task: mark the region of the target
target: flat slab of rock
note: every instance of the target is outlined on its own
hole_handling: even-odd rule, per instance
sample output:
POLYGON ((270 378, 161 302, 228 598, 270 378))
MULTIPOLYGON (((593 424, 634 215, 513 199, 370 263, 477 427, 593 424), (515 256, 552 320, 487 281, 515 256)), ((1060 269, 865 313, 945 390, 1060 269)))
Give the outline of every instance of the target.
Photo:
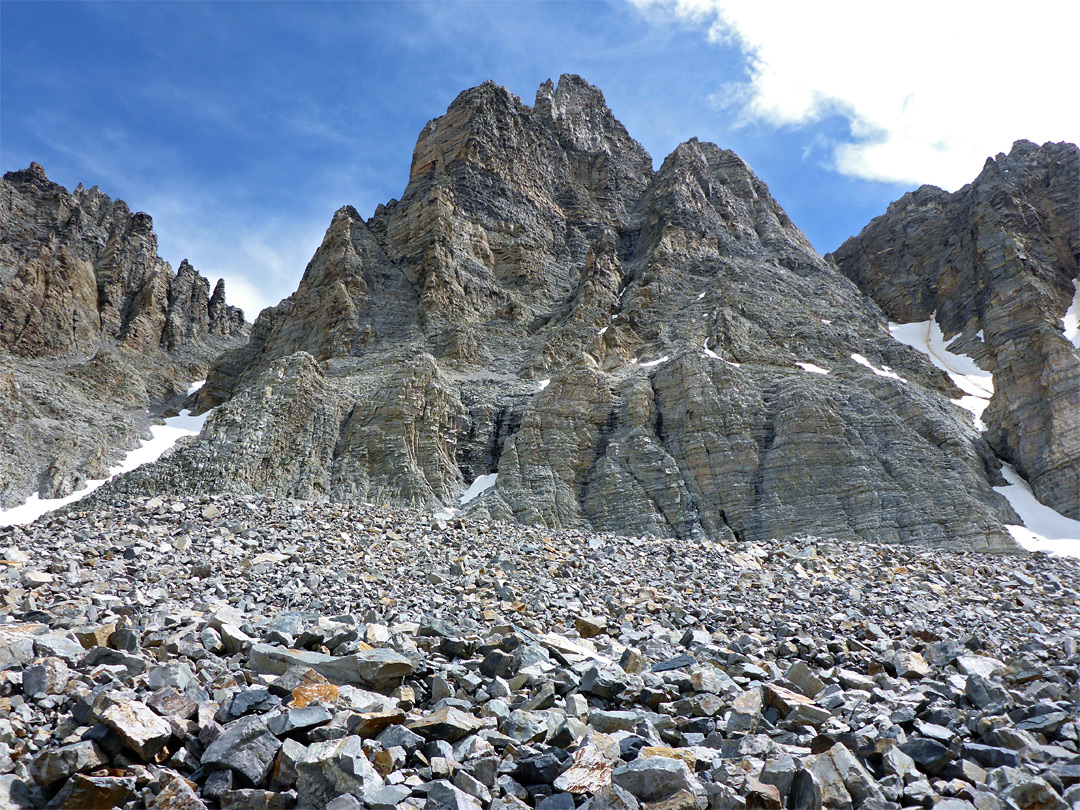
POLYGON ((290 649, 261 643, 252 645, 249 653, 251 665, 259 672, 281 675, 294 666, 308 667, 335 684, 356 684, 379 690, 389 690, 400 684, 402 680, 413 673, 413 664, 409 659, 394 650, 384 649, 365 650, 345 656, 333 656, 322 653, 290 649))
POLYGON ((454 742, 478 730, 482 726, 482 722, 454 707, 444 707, 424 716, 418 720, 407 725, 410 730, 428 739, 443 739, 454 742))

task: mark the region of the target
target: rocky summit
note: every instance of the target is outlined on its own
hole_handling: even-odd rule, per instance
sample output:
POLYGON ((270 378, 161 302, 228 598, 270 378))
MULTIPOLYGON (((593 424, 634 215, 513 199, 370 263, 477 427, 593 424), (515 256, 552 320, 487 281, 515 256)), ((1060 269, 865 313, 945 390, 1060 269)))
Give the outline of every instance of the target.
POLYGON ((28 169, 7 173, 0 181, 0 425, 0 507, 17 505, 33 493, 49 499, 67 495, 91 479, 102 479, 124 450, 134 448, 158 415, 185 397, 189 382, 203 378, 212 359, 247 336, 243 313, 226 303, 223 281, 210 293, 209 282, 184 260, 176 274, 159 255, 150 215, 131 212, 123 201, 112 199, 96 188, 69 191, 48 179, 42 167, 33 162, 28 169))
MULTIPOLYGON (((130 492, 233 492, 349 502, 376 501, 433 509, 463 506, 470 515, 542 526, 616 531, 627 535, 751 542, 805 536, 1003 551, 1017 549, 1005 527, 1021 521, 999 493, 1001 459, 1022 461, 1012 445, 1031 445, 1030 457, 1045 460, 1047 491, 1068 487, 1065 458, 1077 437, 1065 430, 1067 397, 1046 408, 1030 399, 1039 368, 1060 369, 1062 397, 1077 379, 1065 360, 1035 360, 1002 376, 988 434, 954 400, 962 393, 926 356, 891 338, 885 312, 853 282, 846 249, 841 268, 818 255, 742 158, 696 138, 679 146, 655 172, 651 158, 612 115, 600 91, 574 75, 541 85, 531 107, 493 82, 465 91, 419 135, 405 192, 364 219, 348 205, 336 213, 296 292, 257 319, 248 342, 217 359, 197 403, 213 411, 198 441, 120 484, 130 492), (1028 423, 1027 411, 1041 407, 1040 421, 1028 423)), ((1005 365, 1027 343, 1005 326, 991 341, 1005 365)), ((1073 264, 1054 265, 1053 304, 1060 310, 1073 264)), ((1050 199, 1064 200, 1077 181, 1064 172, 1050 199)), ((1019 467, 1036 478, 1042 468, 1032 462, 1019 467)), ((1062 252, 1071 236, 1048 240, 1062 252)))
POLYGON ((894 320, 900 323, 935 319, 946 336, 993 373, 994 393, 986 412, 987 439, 996 453, 1023 474, 1040 500, 1073 519, 1080 519, 1080 352, 1062 333, 1062 318, 1075 298, 1080 276, 1080 148, 1070 143, 1049 143, 1041 147, 1019 140, 1009 153, 990 158, 974 182, 952 194, 928 185, 904 196, 832 255, 838 266, 894 320))
POLYGON ((1080 804, 1080 570, 1074 561, 1040 554, 1003 556, 830 540, 686 543, 455 519, 445 522, 406 509, 275 500, 264 496, 126 497, 99 490, 88 501, 29 526, 0 529, 0 807, 282 810, 744 810, 764 808, 1067 810, 1080 804))

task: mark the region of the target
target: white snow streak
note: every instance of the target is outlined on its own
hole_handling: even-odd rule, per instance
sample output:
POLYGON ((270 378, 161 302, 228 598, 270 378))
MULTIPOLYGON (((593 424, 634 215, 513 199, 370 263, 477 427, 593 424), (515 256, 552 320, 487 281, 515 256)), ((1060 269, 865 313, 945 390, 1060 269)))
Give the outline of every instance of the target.
POLYGON ((860 354, 852 354, 851 359, 869 369, 878 376, 895 379, 902 382, 908 382, 903 378, 886 367, 880 369, 874 366, 867 358, 860 354))
POLYGON ((670 357, 665 355, 659 359, 647 362, 638 361, 642 368, 653 367, 668 361, 670 357))
POLYGON ((539 381, 538 391, 543 391, 550 383, 550 379, 546 379, 539 381))
POLYGON ((811 363, 801 362, 796 362, 796 365, 808 372, 825 375, 831 374, 829 370, 811 363))
MULTIPOLYGON (((973 414, 975 427, 981 431, 986 429, 981 417, 994 391, 992 374, 982 369, 968 356, 950 351, 945 344, 944 335, 936 322, 936 313, 929 321, 901 324, 889 323, 889 332, 896 340, 912 347, 926 355, 936 367, 945 371, 959 388, 965 392, 965 396, 951 402, 968 410, 973 414)), ((983 341, 983 333, 981 329, 976 336, 983 341)))
POLYGON ((994 487, 995 491, 1003 495, 1021 518, 1024 525, 1007 525, 1006 527, 1015 540, 1025 549, 1033 551, 1044 551, 1061 556, 1080 557, 1080 522, 1066 517, 1036 500, 1028 484, 1010 464, 1002 464, 1002 476, 1009 482, 1007 486, 994 487))
POLYGON ((1072 344, 1075 348, 1080 348, 1080 280, 1074 280, 1073 282, 1075 293, 1072 303, 1062 319, 1062 323, 1066 337, 1072 344))
POLYGON ((993 381, 991 373, 982 369, 968 356, 951 352, 945 345, 943 334, 934 317, 927 321, 904 324, 889 323, 890 334, 897 340, 918 350, 928 356, 935 366, 947 372, 959 388, 969 395, 989 399, 993 393, 993 381))
MULTIPOLYGON (((191 416, 189 410, 183 410, 178 416, 165 419, 165 424, 151 426, 152 438, 128 453, 120 463, 109 469, 107 478, 88 481, 83 488, 65 497, 53 499, 41 499, 36 492, 24 504, 5 510, 0 510, 0 526, 29 524, 42 515, 86 497, 114 477, 156 460, 175 445, 178 439, 199 434, 210 411, 200 416, 191 416)), ((205 381, 198 381, 188 391, 189 395, 199 389, 205 381)))

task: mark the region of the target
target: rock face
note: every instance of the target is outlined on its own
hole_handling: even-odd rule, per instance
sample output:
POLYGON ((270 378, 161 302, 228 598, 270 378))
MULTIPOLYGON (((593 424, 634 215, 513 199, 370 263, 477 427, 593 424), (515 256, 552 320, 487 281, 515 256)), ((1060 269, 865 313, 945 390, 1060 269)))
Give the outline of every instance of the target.
POLYGON ((150 423, 144 411, 186 391, 186 383, 203 375, 211 359, 247 336, 242 311, 226 304, 221 282, 211 299, 208 281, 184 261, 176 274, 159 256, 150 216, 131 212, 125 203, 80 185, 73 193, 50 181, 35 162, 28 169, 7 173, 0 181, 0 420, 5 425, 0 456, 0 507, 22 502, 32 491, 54 498, 78 488, 86 478, 102 477, 114 453, 133 444, 150 423))
POLYGON ((203 408, 218 406, 197 443, 131 480, 130 487, 226 489, 293 497, 388 501, 427 507, 450 505, 480 476, 495 476, 493 485, 467 505, 476 516, 667 537, 751 539, 808 535, 995 549, 1015 548, 1002 526, 1019 520, 991 487, 999 462, 966 413, 948 402, 957 389, 922 356, 890 338, 882 312, 813 248, 739 156, 695 139, 681 145, 654 172, 651 158, 612 115, 599 91, 574 75, 541 85, 532 108, 492 82, 464 92, 419 136, 406 191, 365 220, 350 206, 338 211, 295 293, 257 319, 249 342, 218 359, 198 400, 203 408))
POLYGON ((1080 148, 1072 144, 1016 142, 1009 154, 990 158, 974 182, 951 194, 927 185, 891 204, 886 214, 873 220, 859 235, 847 241, 833 256, 840 269, 877 303, 891 320, 903 323, 935 318, 946 338, 956 338, 994 377, 995 392, 984 417, 991 447, 1028 479, 1038 499, 1071 518, 1080 519, 1080 352, 1062 333, 1062 318, 1073 300, 1080 277, 1080 148))

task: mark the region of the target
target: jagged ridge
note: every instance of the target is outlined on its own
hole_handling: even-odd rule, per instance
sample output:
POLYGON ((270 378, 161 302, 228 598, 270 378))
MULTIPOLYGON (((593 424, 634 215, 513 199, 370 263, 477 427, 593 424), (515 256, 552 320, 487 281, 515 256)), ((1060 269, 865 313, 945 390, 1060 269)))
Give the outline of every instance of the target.
POLYGON ((186 391, 187 383, 204 375, 210 361, 223 350, 236 345, 248 335, 242 311, 226 303, 224 285, 220 280, 211 296, 209 282, 185 260, 174 276, 171 266, 157 255, 157 241, 149 214, 132 212, 122 200, 113 200, 96 188, 69 191, 49 180, 40 164, 32 163, 28 169, 6 173, 0 183, 0 420, 5 426, 0 464, 0 507, 15 505, 36 491, 43 497, 61 497, 79 488, 87 479, 104 477, 109 465, 146 433, 152 418, 146 408, 158 411, 186 391))
POLYGON ((477 515, 555 526, 587 526, 633 534, 751 539, 805 534, 997 549, 1015 548, 1002 525, 1019 519, 991 487, 999 463, 966 414, 947 401, 960 392, 923 357, 889 338, 883 313, 829 262, 822 260, 741 158, 697 139, 680 145, 654 173, 649 156, 613 117, 600 92, 576 76, 542 84, 532 108, 491 82, 463 93, 419 135, 407 190, 365 221, 349 206, 337 212, 296 293, 258 318, 249 343, 218 360, 199 402, 219 406, 198 443, 132 480, 131 486, 256 490, 287 496, 394 501, 427 506, 449 503, 478 475, 497 473, 496 484, 468 506, 477 515), (857 353, 905 378, 879 376, 851 359, 857 353), (807 372, 797 362, 827 367, 828 376, 807 372))

